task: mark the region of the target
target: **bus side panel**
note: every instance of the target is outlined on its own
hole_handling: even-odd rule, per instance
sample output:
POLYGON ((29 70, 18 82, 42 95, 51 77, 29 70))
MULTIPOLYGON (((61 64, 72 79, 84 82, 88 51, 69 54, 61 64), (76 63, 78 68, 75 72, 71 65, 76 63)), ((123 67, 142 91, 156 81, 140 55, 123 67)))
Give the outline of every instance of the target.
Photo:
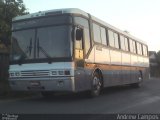
POLYGON ((149 78, 149 59, 150 58, 147 57, 143 58, 143 64, 145 68, 145 70, 143 72, 143 78, 144 80, 148 80, 149 78))
POLYGON ((131 83, 139 82, 138 81, 137 77, 138 79, 138 66, 137 68, 138 63, 138 59, 137 55, 135 55, 131 54, 131 83))
POLYGON ((110 64, 110 56, 109 49, 103 47, 96 45, 98 46, 95 46, 94 50, 95 48, 95 63, 100 64, 106 64, 104 65, 109 64, 110 64))
POLYGON ((84 63, 84 67, 80 67, 76 68, 75 73, 75 88, 77 92, 80 91, 90 90, 91 88, 91 83, 92 73, 94 69, 95 65, 94 64, 95 59, 94 61, 95 54, 93 53, 95 53, 95 49, 93 48, 90 53, 88 59, 85 59, 84 63))
POLYGON ((143 67, 144 67, 144 61, 142 56, 138 56, 138 66, 143 67))
POLYGON ((122 76, 123 84, 127 84, 131 82, 131 66, 130 68, 131 62, 131 57, 130 53, 128 53, 122 52, 122 76))
POLYGON ((109 48, 107 48, 96 45, 94 48, 95 50, 95 63, 97 64, 96 67, 100 69, 102 73, 103 77, 103 85, 106 86, 110 86, 112 82, 111 80, 112 72, 110 70, 110 52, 109 48))
POLYGON ((111 77, 112 83, 110 84, 115 85, 119 85, 123 84, 122 77, 121 79, 122 71, 121 73, 122 65, 121 67, 122 64, 121 51, 113 50, 111 48, 110 52, 111 62, 111 70, 112 74, 111 77))
POLYGON ((91 89, 90 79, 91 75, 91 70, 90 69, 78 68, 75 70, 75 90, 76 92, 81 91, 83 91, 91 89))

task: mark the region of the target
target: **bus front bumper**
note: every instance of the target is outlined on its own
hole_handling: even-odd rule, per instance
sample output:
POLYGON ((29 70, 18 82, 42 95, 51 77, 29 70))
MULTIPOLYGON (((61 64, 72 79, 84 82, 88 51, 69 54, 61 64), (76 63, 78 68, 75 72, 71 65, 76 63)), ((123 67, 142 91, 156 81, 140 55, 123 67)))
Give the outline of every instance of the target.
POLYGON ((63 92, 61 91, 66 92, 64 91, 69 92, 75 92, 75 88, 74 77, 58 77, 54 78, 48 77, 50 78, 9 78, 9 83, 12 90, 17 91, 52 91, 63 92))

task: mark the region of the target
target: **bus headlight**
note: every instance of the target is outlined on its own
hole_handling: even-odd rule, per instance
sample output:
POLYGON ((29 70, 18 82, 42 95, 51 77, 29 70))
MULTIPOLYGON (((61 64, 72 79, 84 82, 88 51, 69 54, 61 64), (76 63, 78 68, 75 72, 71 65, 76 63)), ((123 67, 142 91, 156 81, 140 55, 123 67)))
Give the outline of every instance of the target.
POLYGON ((71 75, 71 71, 69 70, 51 70, 50 73, 51 76, 61 76, 68 75, 66 76, 71 75))
POLYGON ((58 74, 61 75, 70 75, 70 70, 65 70, 61 71, 58 71, 58 74))
POLYGON ((14 74, 16 73, 12 72, 8 74, 11 76, 9 77, 14 77, 16 75, 14 74))
POLYGON ((19 72, 11 72, 9 73, 10 77, 20 77, 21 75, 21 73, 19 72))
POLYGON ((51 71, 51 75, 57 75, 57 71, 51 71))
POLYGON ((20 76, 20 72, 15 72, 15 76, 18 77, 20 76))
POLYGON ((66 75, 70 75, 70 70, 65 70, 64 73, 66 75))
POLYGON ((59 76, 60 75, 64 75, 64 71, 58 71, 59 76))

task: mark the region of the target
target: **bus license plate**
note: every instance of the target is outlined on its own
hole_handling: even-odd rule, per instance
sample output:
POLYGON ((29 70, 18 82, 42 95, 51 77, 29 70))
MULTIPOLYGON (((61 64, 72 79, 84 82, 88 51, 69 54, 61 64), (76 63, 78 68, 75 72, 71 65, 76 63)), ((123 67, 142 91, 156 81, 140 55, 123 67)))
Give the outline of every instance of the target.
POLYGON ((40 86, 40 82, 38 81, 31 81, 30 84, 32 86, 40 86))

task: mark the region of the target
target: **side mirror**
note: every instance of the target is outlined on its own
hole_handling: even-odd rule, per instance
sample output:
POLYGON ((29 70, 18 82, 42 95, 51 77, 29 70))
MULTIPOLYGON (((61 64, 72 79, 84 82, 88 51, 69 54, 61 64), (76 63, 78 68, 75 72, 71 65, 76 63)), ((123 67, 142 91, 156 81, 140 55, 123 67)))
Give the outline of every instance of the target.
POLYGON ((76 32, 76 40, 81 40, 83 35, 82 29, 77 29, 76 32))

